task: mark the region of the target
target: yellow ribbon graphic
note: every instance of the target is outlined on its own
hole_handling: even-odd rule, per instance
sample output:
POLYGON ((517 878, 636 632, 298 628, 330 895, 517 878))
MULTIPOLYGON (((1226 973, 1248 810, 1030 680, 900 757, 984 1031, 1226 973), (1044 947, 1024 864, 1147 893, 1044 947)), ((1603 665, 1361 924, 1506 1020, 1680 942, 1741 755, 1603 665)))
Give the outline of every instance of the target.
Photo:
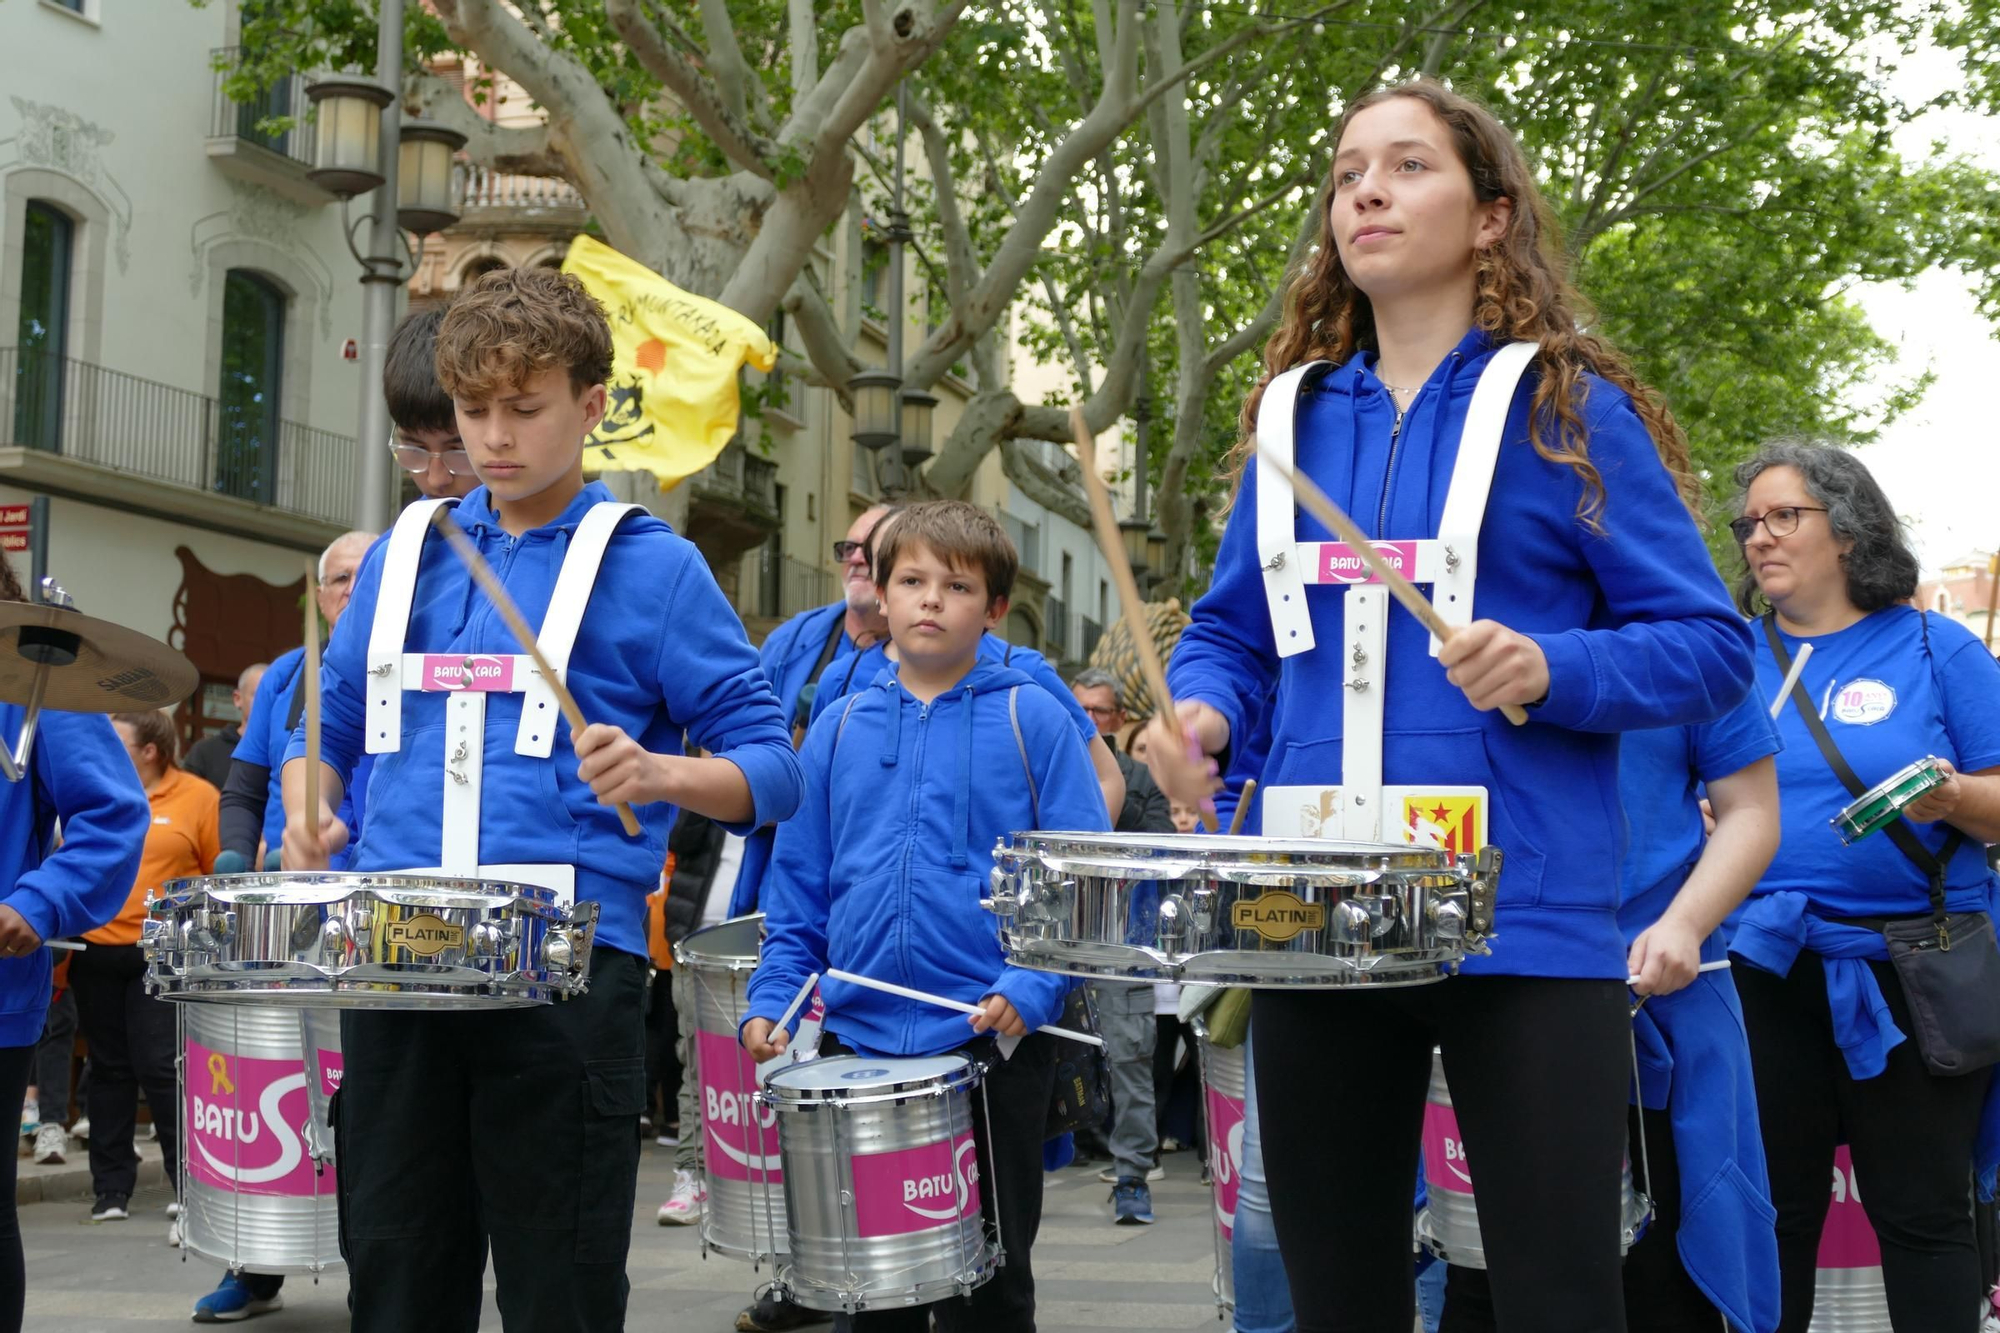
POLYGON ((220 1053, 211 1053, 207 1062, 208 1071, 211 1079, 211 1094, 235 1092, 234 1083, 230 1080, 226 1056, 220 1053))

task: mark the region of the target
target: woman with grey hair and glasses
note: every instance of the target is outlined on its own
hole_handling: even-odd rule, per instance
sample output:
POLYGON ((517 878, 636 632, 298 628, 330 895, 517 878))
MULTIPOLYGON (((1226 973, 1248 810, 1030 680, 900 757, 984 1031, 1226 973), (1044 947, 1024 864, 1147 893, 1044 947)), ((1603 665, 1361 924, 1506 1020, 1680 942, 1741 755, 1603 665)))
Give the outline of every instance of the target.
POLYGON ((1730 526, 1745 560, 1737 601, 1758 625, 1758 691, 1773 700, 1802 651, 1812 650, 1776 718, 1785 749, 1777 757, 1783 828, 1782 849, 1738 917, 1732 951, 1750 1042, 1777 1226, 1782 1277, 1782 1333, 1805 1333, 1813 1317, 1816 1260, 1837 1144, 1849 1144, 1860 1197, 1879 1239, 1891 1326, 1900 1333, 1975 1333, 1983 1289, 1973 1215, 1974 1148, 1994 1069, 1973 1055, 1950 1074, 1950 1023, 1941 1031, 1934 1017, 1993 988, 1891 964, 1890 941, 1906 935, 1934 946, 1946 912, 1960 950, 1954 969, 1997 963, 1989 917, 1995 886, 1983 845, 2000 839, 2000 665, 1964 626, 1911 608, 1919 565, 1881 488, 1855 456, 1832 446, 1779 440, 1737 469, 1741 510, 1730 526), (1830 821, 1866 791, 1929 755, 1941 780, 1881 832, 1847 842, 1830 821))

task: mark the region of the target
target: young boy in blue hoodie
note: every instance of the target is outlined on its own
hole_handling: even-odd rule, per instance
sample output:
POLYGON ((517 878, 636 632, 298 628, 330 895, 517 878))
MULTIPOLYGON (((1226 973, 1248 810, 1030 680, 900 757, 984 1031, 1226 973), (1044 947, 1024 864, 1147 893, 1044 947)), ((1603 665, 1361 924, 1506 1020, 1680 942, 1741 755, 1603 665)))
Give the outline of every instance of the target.
POLYGON ((603 414, 612 343, 602 310, 573 276, 522 268, 487 274, 454 302, 438 330, 437 367, 481 486, 461 501, 419 501, 364 561, 351 604, 328 646, 323 672, 322 803, 314 818, 304 808, 304 735, 294 733, 284 765, 286 867, 319 869, 347 838, 331 811, 363 752, 375 754, 366 821, 350 867, 361 872, 429 871, 535 883, 600 908, 587 995, 557 1003, 511 1010, 343 1012, 344 1077, 335 1110, 354 1330, 474 1330, 479 1324, 482 1271, 490 1251, 505 1329, 591 1333, 623 1327, 644 1086, 645 896, 657 883, 676 806, 697 810, 739 833, 792 814, 800 787, 787 726, 740 625, 697 550, 663 523, 582 480, 582 445, 603 414), (499 614, 430 525, 442 506, 506 586, 591 724, 573 737, 499 614), (642 833, 626 837, 612 806, 632 805, 642 833), (471 656, 490 668, 469 680, 457 668, 471 656), (684 757, 688 737, 712 757, 684 757))
POLYGON ((1026 1039, 984 1076, 984 1100, 975 1100, 975 1131, 997 1183, 982 1202, 996 1210, 1006 1263, 967 1299, 854 1316, 855 1333, 925 1330, 933 1316, 943 1332, 1031 1333, 1035 1325, 1031 1253, 1041 1213, 1041 1148, 1054 1079, 1052 1041, 1034 1030, 1056 1019, 1072 979, 1010 967, 1000 949, 995 918, 982 909, 992 845, 1006 833, 1038 827, 1105 831, 1110 823, 1089 757, 1064 708, 1023 673, 980 659, 980 637, 1004 618, 1016 569, 1014 547, 990 514, 962 502, 938 500, 904 510, 882 538, 873 568, 900 661, 813 725, 800 755, 807 789, 796 818, 781 826, 763 896, 767 932, 759 965, 749 984, 742 1043, 759 1061, 783 1053, 791 1033, 774 1025, 808 975, 832 967, 982 1007, 971 1016, 826 978, 820 985, 831 1048, 877 1057, 931 1056, 954 1051, 990 1056, 993 1032, 1026 1039))
MULTIPOLYGON (((0 1106, 21 1105, 51 998, 53 955, 44 942, 93 930, 116 917, 132 887, 152 815, 130 757, 107 716, 45 711, 27 773, 19 782, 0 782, 0 1106), (63 826, 60 846, 55 837, 57 820, 63 826)), ((16 1155, 8 1152, 0 1192, 0 1327, 20 1328, 25 1300, 24 1261, 15 1213, 16 1155)), ((0 703, 0 738, 10 747, 21 730, 23 709, 0 703)), ((0 555, 0 601, 28 601, 4 557, 0 555)))

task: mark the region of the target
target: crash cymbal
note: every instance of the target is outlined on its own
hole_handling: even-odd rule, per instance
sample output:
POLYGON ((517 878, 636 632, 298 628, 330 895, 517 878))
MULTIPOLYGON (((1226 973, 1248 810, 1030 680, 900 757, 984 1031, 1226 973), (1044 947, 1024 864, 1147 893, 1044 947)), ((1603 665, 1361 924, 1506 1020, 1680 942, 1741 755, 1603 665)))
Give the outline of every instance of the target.
POLYGON ((171 707, 188 698, 199 685, 199 672, 188 659, 161 642, 128 628, 54 605, 0 601, 0 702, 27 705, 38 666, 44 661, 50 666, 41 706, 51 710, 104 714, 171 707))

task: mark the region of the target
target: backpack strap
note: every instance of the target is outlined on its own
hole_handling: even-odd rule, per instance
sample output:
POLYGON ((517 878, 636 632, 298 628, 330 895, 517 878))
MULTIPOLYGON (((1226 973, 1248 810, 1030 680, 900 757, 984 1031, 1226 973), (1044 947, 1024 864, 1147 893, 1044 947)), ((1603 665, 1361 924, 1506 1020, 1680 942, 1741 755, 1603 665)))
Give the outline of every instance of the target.
POLYGON ((1018 701, 1019 685, 1009 688, 1008 704, 1010 720, 1024 772, 1031 801, 1031 818, 1034 828, 1040 828, 1038 792, 1028 755, 1018 714, 1018 701))

